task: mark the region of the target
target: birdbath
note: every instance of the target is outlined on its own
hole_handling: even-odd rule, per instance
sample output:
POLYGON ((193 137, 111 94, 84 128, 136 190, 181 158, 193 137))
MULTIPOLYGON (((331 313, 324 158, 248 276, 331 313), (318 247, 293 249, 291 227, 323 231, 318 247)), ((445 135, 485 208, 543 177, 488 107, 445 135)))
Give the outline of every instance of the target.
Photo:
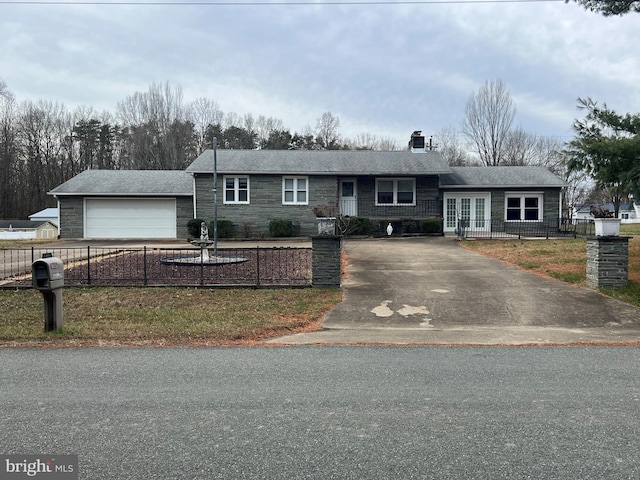
POLYGON ((208 228, 204 220, 201 224, 201 234, 199 239, 192 240, 190 243, 195 246, 200 247, 201 251, 201 259, 202 263, 209 263, 209 258, 208 247, 215 242, 212 241, 214 240, 210 240, 208 234, 208 228))

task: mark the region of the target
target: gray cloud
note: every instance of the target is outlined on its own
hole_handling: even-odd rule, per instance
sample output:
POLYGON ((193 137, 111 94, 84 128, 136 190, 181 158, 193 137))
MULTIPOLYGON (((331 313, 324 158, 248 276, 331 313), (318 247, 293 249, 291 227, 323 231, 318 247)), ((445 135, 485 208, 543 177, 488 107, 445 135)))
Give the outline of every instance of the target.
POLYGON ((513 95, 518 111, 516 123, 535 134, 570 137, 577 96, 590 96, 624 112, 640 112, 640 59, 636 52, 640 15, 607 19, 572 5, 555 2, 524 4, 338 5, 292 6, 154 6, 76 5, 72 6, 0 5, 0 75, 19 100, 42 99, 62 102, 68 106, 91 105, 97 110, 115 111, 117 102, 137 91, 145 91, 151 82, 167 82, 182 86, 187 101, 203 96, 216 100, 224 111, 279 117, 292 131, 315 125, 316 117, 328 110, 341 118, 341 134, 351 137, 363 132, 395 137, 401 145, 415 128, 431 133, 449 125, 459 126, 467 97, 487 80, 501 78, 513 95))

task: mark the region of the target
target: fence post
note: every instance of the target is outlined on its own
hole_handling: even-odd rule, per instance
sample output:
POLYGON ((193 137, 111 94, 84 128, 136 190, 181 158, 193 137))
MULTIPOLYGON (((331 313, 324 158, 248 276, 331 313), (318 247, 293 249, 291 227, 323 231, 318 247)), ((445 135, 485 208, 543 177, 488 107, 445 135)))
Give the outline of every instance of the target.
POLYGON ((257 286, 260 286, 261 281, 260 278, 260 248, 258 245, 256 248, 256 253, 257 273, 257 277, 256 282, 257 286))
POLYGON ((341 243, 342 237, 334 235, 329 235, 325 236, 316 236, 312 237, 312 285, 315 287, 339 287, 341 282, 341 252, 342 248, 341 243))
POLYGON ((90 246, 87 246, 87 281, 88 285, 91 285, 90 263, 90 246))
POLYGON ((143 272, 144 278, 143 283, 146 287, 148 285, 147 274, 147 248, 145 244, 143 252, 143 272))
POLYGON ((587 285, 594 289, 614 289, 624 287, 628 282, 628 242, 630 237, 608 236, 602 237, 591 237, 587 238, 587 285))

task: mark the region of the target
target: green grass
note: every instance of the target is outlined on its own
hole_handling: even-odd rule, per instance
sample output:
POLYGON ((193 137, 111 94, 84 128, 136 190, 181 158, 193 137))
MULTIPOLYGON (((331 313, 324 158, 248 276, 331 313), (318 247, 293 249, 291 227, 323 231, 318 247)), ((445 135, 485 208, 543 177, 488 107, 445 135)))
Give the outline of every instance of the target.
POLYGON ((620 234, 622 235, 629 236, 640 235, 640 223, 636 223, 632 224, 621 224, 620 229, 620 234))
POLYGON ((280 289, 266 290, 174 288, 71 288, 63 290, 63 331, 59 333, 44 333, 43 295, 32 289, 0 290, 0 311, 5 312, 0 318, 0 345, 8 345, 38 343, 67 345, 116 344, 208 344, 212 345, 254 342, 299 330, 320 328, 319 321, 326 312, 341 301, 343 295, 339 289, 280 289))

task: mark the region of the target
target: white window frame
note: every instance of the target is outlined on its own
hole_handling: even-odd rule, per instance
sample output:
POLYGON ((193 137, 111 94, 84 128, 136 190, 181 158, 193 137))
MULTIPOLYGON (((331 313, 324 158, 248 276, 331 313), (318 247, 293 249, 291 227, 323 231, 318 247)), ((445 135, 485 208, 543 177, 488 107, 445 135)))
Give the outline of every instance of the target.
POLYGON ((245 175, 225 175, 223 178, 223 204, 250 204, 250 180, 249 176, 245 175), (247 183, 247 201, 242 201, 238 200, 240 191, 239 184, 239 179, 246 179, 247 183), (227 188, 227 179, 234 179, 234 186, 232 191, 234 192, 234 200, 231 201, 227 200, 227 192, 231 190, 227 188))
POLYGON ((380 177, 375 179, 375 206, 416 206, 416 179, 412 177, 380 177), (413 201, 410 203, 398 203, 398 181, 408 181, 412 182, 412 189, 413 201), (393 199, 392 203, 382 203, 378 201, 379 185, 380 181, 389 181, 393 182, 393 199))
POLYGON ((505 192, 504 213, 504 222, 543 222, 544 218, 544 192, 505 192), (538 198, 538 220, 525 220, 525 200, 528 198, 538 198), (519 219, 508 219, 508 200, 511 198, 520 198, 520 215, 519 219))
POLYGON ((488 232, 491 231, 491 208, 492 196, 490 192, 467 191, 463 192, 444 192, 443 196, 444 222, 444 232, 454 232, 458 225, 458 220, 469 220, 468 224, 465 228, 469 231, 475 230, 488 232), (474 212, 472 219, 464 219, 460 218, 462 213, 461 208, 462 199, 469 199, 472 205, 470 205, 474 212), (478 199, 484 199, 484 211, 480 213, 475 211, 478 199), (452 210, 448 208, 450 205, 450 200, 454 201, 452 210))
POLYGON ((306 176, 282 176, 282 205, 308 205, 309 197, 309 178, 306 176), (286 201, 286 192, 288 191, 285 187, 287 180, 293 180, 293 201, 286 201), (305 192, 305 201, 302 202, 297 200, 300 192, 305 192), (306 188, 299 188, 299 180, 305 180, 306 188))

